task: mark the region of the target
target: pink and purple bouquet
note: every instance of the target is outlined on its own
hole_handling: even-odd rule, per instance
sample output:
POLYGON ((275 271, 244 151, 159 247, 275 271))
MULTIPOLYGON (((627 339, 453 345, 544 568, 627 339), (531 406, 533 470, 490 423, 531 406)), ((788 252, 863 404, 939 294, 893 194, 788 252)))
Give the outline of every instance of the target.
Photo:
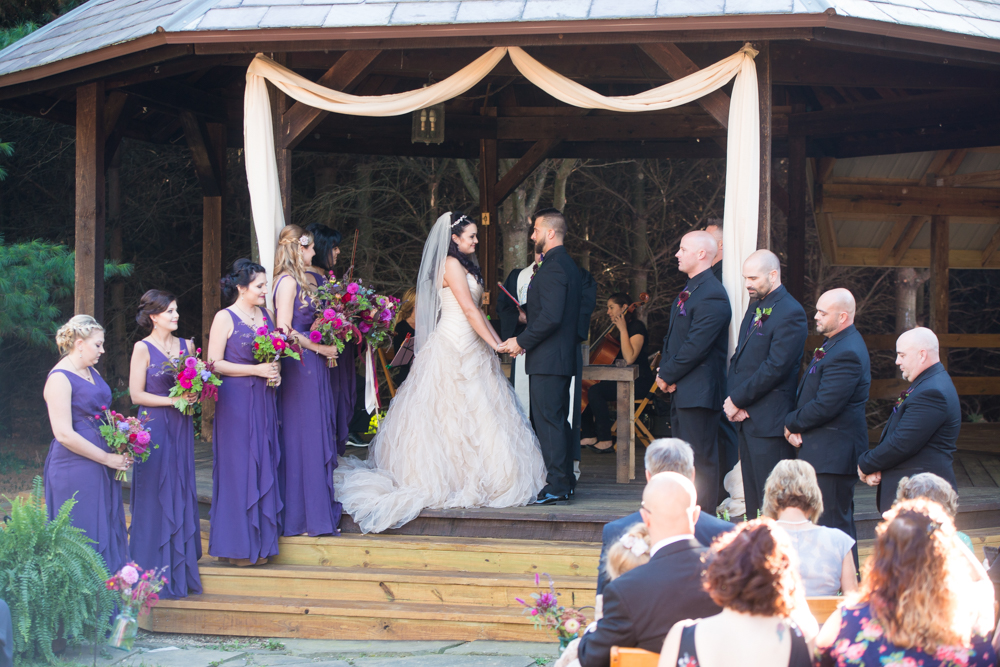
POLYGON ((345 337, 344 341, 363 339, 374 348, 381 347, 392 333, 394 326, 395 313, 400 301, 394 297, 378 294, 373 288, 356 281, 344 283, 337 280, 332 271, 327 282, 318 288, 315 297, 317 305, 322 313, 321 319, 326 319, 328 311, 332 311, 343 324, 352 328, 351 337, 345 337))
POLYGON ((179 358, 164 362, 163 367, 175 377, 175 383, 168 394, 170 398, 179 397, 183 397, 173 405, 184 415, 194 415, 194 404, 183 398, 186 394, 192 393, 196 394, 195 402, 200 402, 206 399, 217 400, 218 396, 218 387, 222 385, 222 380, 214 371, 214 364, 202 361, 198 356, 201 352, 200 347, 195 354, 184 354, 179 358))
MULTIPOLYGON (((261 326, 255 331, 256 335, 253 341, 253 355, 258 362, 271 363, 283 358, 301 359, 301 347, 296 343, 288 338, 283 329, 279 328, 269 332, 265 326, 261 326)), ((268 380, 268 386, 276 386, 272 380, 268 380)))
MULTIPOLYGON (((587 621, 586 616, 579 610, 562 606, 558 602, 559 593, 555 590, 553 581, 549 574, 544 574, 549 580, 549 587, 547 591, 543 590, 530 594, 531 601, 526 601, 520 597, 514 599, 525 607, 524 612, 530 614, 536 629, 546 629, 554 633, 561 643, 566 643, 575 637, 579 636, 587 621)), ((540 577, 536 572, 535 577, 535 585, 540 586, 540 577)))
POLYGON ((106 588, 118 592, 120 599, 121 613, 115 621, 108 644, 115 647, 131 649, 135 636, 135 620, 140 616, 148 615, 153 606, 159 601, 158 592, 169 582, 163 574, 167 568, 144 570, 133 562, 129 562, 105 582, 106 588))
MULTIPOLYGON (((103 415, 98 414, 94 416, 95 420, 104 420, 99 426, 99 431, 110 449, 116 453, 130 456, 134 461, 144 462, 148 459, 151 449, 157 449, 158 445, 152 444, 150 432, 146 425, 150 419, 143 410, 138 417, 128 417, 102 405, 103 415)), ((126 471, 120 469, 116 474, 116 480, 121 481, 126 479, 126 471)))

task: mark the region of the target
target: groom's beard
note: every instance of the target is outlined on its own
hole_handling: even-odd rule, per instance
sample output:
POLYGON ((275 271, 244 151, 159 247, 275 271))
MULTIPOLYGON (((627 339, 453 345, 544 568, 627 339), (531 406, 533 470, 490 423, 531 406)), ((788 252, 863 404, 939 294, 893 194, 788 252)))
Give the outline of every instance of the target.
POLYGON ((546 247, 545 249, 544 241, 535 241, 534 251, 536 255, 540 255, 544 254, 546 247))

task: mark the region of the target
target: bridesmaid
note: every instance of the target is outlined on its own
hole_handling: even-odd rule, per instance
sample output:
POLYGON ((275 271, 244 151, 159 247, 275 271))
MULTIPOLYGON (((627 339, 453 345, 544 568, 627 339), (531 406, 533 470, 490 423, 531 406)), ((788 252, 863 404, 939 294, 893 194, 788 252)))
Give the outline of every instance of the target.
POLYGON ((294 224, 282 228, 275 255, 274 278, 274 300, 277 326, 294 335, 302 349, 302 360, 287 359, 282 361, 282 383, 279 399, 282 453, 279 475, 284 507, 282 535, 289 536, 305 534, 312 536, 337 534, 342 511, 341 504, 335 501, 332 475, 337 464, 335 411, 327 359, 337 359, 337 347, 311 342, 308 332, 316 317, 316 308, 311 298, 317 288, 317 274, 305 271, 314 254, 313 237, 294 224))
POLYGON ((49 374, 43 391, 54 437, 45 463, 43 475, 48 518, 53 519, 64 502, 75 495, 76 503, 71 512, 71 522, 91 540, 111 573, 117 572, 129 559, 121 482, 115 480, 116 472, 129 469, 132 462, 128 456, 111 452, 100 433, 98 421, 112 401, 112 391, 93 367, 103 354, 104 330, 90 315, 76 315, 57 331, 56 340, 62 357, 49 374))
MULTIPOLYGON (((344 455, 350 431, 349 426, 354 414, 357 388, 356 381, 357 375, 355 362, 357 349, 354 342, 349 342, 338 358, 338 366, 330 370, 333 398, 336 408, 337 449, 338 455, 344 455)), ((319 223, 314 223, 307 226, 307 231, 314 236, 315 253, 311 261, 317 276, 321 273, 324 282, 329 272, 333 271, 341 251, 339 247, 342 237, 339 232, 319 223)))
POLYGON ((280 385, 280 369, 278 363, 259 363, 253 358, 252 343, 258 328, 274 331, 273 317, 265 309, 267 280, 264 268, 248 259, 239 259, 221 282, 223 302, 233 305, 216 313, 210 333, 208 360, 214 362, 216 372, 224 377, 219 389, 213 432, 213 494, 210 516, 209 554, 239 566, 267 563, 269 557, 277 555, 282 505, 279 492, 277 473, 280 459, 276 389, 266 385, 269 378, 280 385))
POLYGON ((193 404, 198 397, 190 392, 181 397, 167 398, 176 379, 162 367, 164 363, 195 351, 193 342, 175 337, 179 318, 175 296, 164 291, 150 290, 143 295, 136 318, 140 328, 152 331, 147 337, 135 344, 131 360, 129 387, 132 402, 146 410, 150 419, 151 442, 159 445, 146 462, 137 463, 133 474, 130 505, 132 520, 130 528, 130 553, 133 561, 145 569, 166 567, 167 584, 160 592, 160 598, 175 599, 203 592, 197 563, 202 553, 195 473, 193 416, 182 415, 174 404, 182 398, 193 404))

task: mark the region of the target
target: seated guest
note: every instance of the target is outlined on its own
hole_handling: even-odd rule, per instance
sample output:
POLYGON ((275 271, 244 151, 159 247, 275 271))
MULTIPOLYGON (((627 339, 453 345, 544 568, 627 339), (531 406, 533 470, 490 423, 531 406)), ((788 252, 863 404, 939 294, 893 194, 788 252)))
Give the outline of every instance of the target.
MULTIPOLYGON (((901 478, 897 487, 896 502, 909 499, 924 498, 939 503, 954 521, 958 511, 959 498, 957 493, 948 482, 939 476, 932 473, 921 473, 908 477, 901 478)), ((974 553, 974 548, 971 538, 963 532, 957 530, 956 535, 968 549, 974 553)))
POLYGON ((594 632, 584 634, 578 646, 578 656, 582 667, 607 667, 610 663, 611 646, 643 648, 652 651, 659 650, 668 631, 676 623, 687 618, 710 616, 720 611, 700 584, 705 566, 701 558, 707 550, 694 539, 694 527, 699 511, 696 501, 696 490, 690 479, 677 473, 664 472, 653 476, 644 490, 641 513, 652 544, 649 562, 630 571, 605 586, 603 596, 603 615, 594 632))
MULTIPOLYGON (((635 396, 644 396, 654 384, 654 374, 650 367, 646 347, 648 332, 645 324, 627 310, 632 301, 626 293, 617 293, 610 296, 607 303, 607 314, 614 328, 611 335, 619 341, 620 349, 614 361, 623 359, 627 365, 639 364, 639 375, 635 383, 635 396)), ((611 429, 613 424, 608 405, 609 401, 615 401, 617 397, 617 382, 601 381, 588 389, 588 406, 584 411, 581 423, 581 445, 590 446, 600 452, 612 452, 613 448, 611 429)))
POLYGON ((860 589, 851 602, 843 606, 826 621, 816 641, 820 666, 848 665, 919 665, 926 667, 986 667, 996 665, 996 656, 986 633, 993 629, 977 627, 977 620, 966 604, 962 586, 956 584, 964 568, 962 548, 955 539, 953 522, 939 504, 923 499, 902 501, 886 513, 884 522, 877 527, 874 554, 865 562, 860 589))
POLYGON ((799 573, 807 596, 831 596, 840 592, 849 593, 857 590, 857 576, 852 551, 855 540, 839 529, 816 525, 823 512, 822 494, 813 468, 807 461, 788 459, 779 462, 767 478, 763 506, 763 515, 772 519, 787 532, 798 555, 799 573))
POLYGON ((11 613, 7 604, 4 600, 0 600, 0 667, 12 667, 13 663, 13 658, 14 638, 11 613))
MULTIPOLYGON (((416 289, 411 287, 404 294, 397 310, 395 327, 393 337, 393 348, 394 354, 398 352, 407 338, 415 337, 415 321, 416 289)), ((412 363, 394 368, 394 376, 397 389, 404 382, 412 365, 412 363)))
MULTIPOLYGON (((645 475, 648 482, 652 476, 662 472, 675 472, 693 481, 695 477, 694 455, 691 446, 682 440, 675 438, 654 439, 646 450, 644 458, 645 475)), ((599 599, 608 580, 603 564, 607 561, 609 548, 632 526, 643 521, 639 511, 606 524, 602 532, 602 542, 601 567, 598 578, 597 593, 599 599)), ((733 524, 722 520, 707 512, 699 512, 694 531, 695 539, 704 546, 710 546, 716 536, 733 528, 733 524)))
POLYGON ((659 662, 660 667, 727 667, 734 665, 751 667, 812 667, 810 643, 816 633, 817 625, 809 610, 795 566, 796 557, 784 531, 776 529, 774 521, 765 518, 744 523, 715 541, 707 556, 708 563, 703 585, 722 612, 709 618, 682 621, 673 626, 665 640, 659 662))

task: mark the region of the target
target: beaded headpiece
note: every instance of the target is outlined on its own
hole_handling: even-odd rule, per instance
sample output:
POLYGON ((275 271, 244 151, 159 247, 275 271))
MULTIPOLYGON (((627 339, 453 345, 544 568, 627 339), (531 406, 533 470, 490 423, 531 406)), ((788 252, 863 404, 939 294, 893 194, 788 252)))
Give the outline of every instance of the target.
POLYGON ((472 222, 464 213, 456 221, 451 224, 452 229, 453 228, 463 223, 463 221, 472 222))

